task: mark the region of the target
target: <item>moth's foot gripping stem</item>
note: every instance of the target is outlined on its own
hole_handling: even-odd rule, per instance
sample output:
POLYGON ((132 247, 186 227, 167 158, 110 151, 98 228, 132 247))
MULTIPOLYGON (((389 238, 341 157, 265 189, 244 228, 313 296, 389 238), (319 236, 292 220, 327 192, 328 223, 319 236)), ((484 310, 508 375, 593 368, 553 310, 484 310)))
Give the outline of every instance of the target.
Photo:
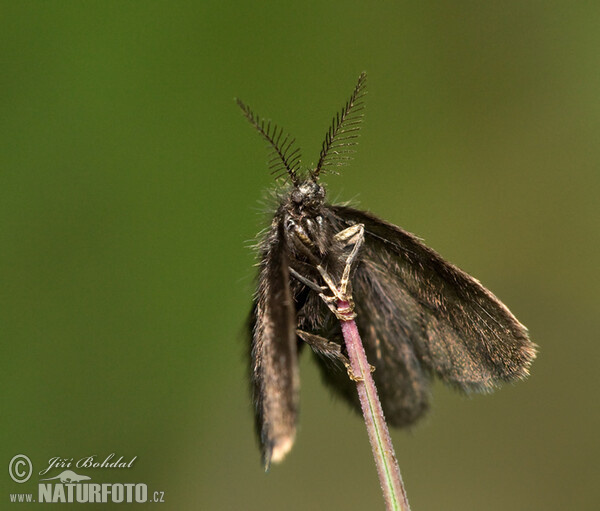
POLYGON ((326 269, 318 264, 317 269, 330 290, 334 296, 326 296, 322 291, 319 295, 325 302, 340 321, 352 321, 356 316, 354 309, 354 304, 351 293, 348 290, 351 269, 357 257, 359 251, 364 241, 364 228, 363 224, 356 224, 341 231, 335 235, 336 240, 343 242, 347 246, 354 245, 349 255, 346 260, 339 286, 335 284, 333 279, 326 269))
POLYGON ((316 267, 326 285, 327 286, 321 286, 311 280, 306 278, 290 267, 290 273, 297 279, 311 289, 317 292, 329 308, 340 321, 352 321, 356 316, 354 309, 354 302, 351 294, 348 290, 349 283, 352 266, 356 260, 359 251, 364 241, 364 228, 363 224, 355 224, 339 232, 335 235, 335 239, 341 242, 346 246, 354 245, 346 260, 340 283, 337 285, 332 277, 328 272, 321 264, 317 264, 316 267), (328 290, 332 292, 331 296, 324 293, 328 290))

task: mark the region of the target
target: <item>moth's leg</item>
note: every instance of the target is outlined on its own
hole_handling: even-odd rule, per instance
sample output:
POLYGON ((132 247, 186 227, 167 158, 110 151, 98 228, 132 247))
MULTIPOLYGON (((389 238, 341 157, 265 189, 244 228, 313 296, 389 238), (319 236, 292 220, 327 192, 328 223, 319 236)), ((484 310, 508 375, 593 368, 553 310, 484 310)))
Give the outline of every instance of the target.
POLYGON ((337 286, 331 276, 321 264, 317 265, 317 269, 321 275, 327 286, 332 292, 335 298, 339 300, 345 299, 340 294, 337 286))
POLYGON ((347 357, 341 353, 341 345, 327 340, 326 338, 298 329, 296 332, 299 337, 305 342, 319 355, 338 363, 341 363, 343 366, 348 367, 350 363, 347 357))
POLYGON ((356 313, 354 311, 354 302, 351 297, 327 296, 321 293, 320 296, 328 307, 340 321, 348 321, 352 320, 356 317, 356 313), (343 307, 339 305, 339 301, 345 301, 349 304, 343 307))
POLYGON ((314 248, 314 244, 306 233, 304 229, 301 225, 290 219, 287 227, 292 231, 294 235, 292 239, 295 246, 301 253, 305 255, 310 262, 314 265, 318 264, 319 261, 313 252, 314 248))
MULTIPOLYGON (((349 365, 346 367, 348 375, 350 379, 356 382, 362 382, 364 381, 364 377, 355 375, 351 365, 349 365)), ((375 371, 375 367, 369 364, 369 368, 371 373, 375 371)))
POLYGON ((364 238, 364 224, 355 224, 341 231, 334 235, 334 239, 338 241, 347 241, 346 246, 356 242, 355 238, 358 236, 364 238))
MULTIPOLYGON (((352 381, 363 381, 363 378, 356 376, 353 371, 349 360, 346 356, 342 354, 340 345, 336 343, 328 341, 326 338, 300 330, 295 331, 299 337, 310 346, 317 355, 321 356, 333 361, 335 363, 341 363, 345 367, 349 377, 352 381)), ((371 373, 376 369, 372 366, 370 366, 371 373)))
POLYGON ((353 311, 353 307, 354 305, 350 297, 345 299, 352 305, 346 308, 339 308, 334 304, 339 300, 345 300, 342 296, 337 293, 337 289, 332 279, 326 271, 319 264, 320 271, 324 271, 324 277, 329 284, 329 289, 335 294, 332 296, 328 296, 323 293, 328 289, 328 286, 320 286, 315 282, 301 275, 290 266, 289 269, 291 275, 311 289, 317 292, 332 312, 340 319, 350 319, 350 315, 354 318, 353 311))
MULTIPOLYGON (((326 269, 320 264, 316 264, 316 267, 327 286, 320 286, 315 282, 303 276, 290 267, 290 274, 309 288, 317 292, 337 318, 344 321, 349 321, 355 317, 354 306, 351 295, 347 291, 352 266, 364 241, 364 228, 363 224, 355 224, 339 232, 334 236, 336 240, 341 242, 346 246, 354 245, 349 255, 346 260, 339 287, 326 269), (349 303, 347 307, 340 307, 335 303, 340 301, 349 303), (324 294, 328 287, 334 296, 328 296, 324 294)), ((293 226, 295 235, 294 240, 302 247, 310 252, 310 247, 312 243, 306 236, 301 227, 294 224, 293 226)))
POLYGON ((306 286, 320 294, 327 290, 327 286, 320 286, 315 282, 303 276, 296 271, 291 267, 289 267, 290 274, 306 286))
POLYGON ((349 301, 350 297, 346 294, 352 266, 356 259, 359 251, 364 241, 364 228, 363 224, 356 224, 340 232, 335 235, 336 239, 346 242, 346 245, 355 244, 352 250, 347 258, 339 286, 337 286, 325 268, 320 265, 317 268, 327 285, 338 300, 349 301))
POLYGON ((351 267, 356 259, 360 248, 364 242, 364 228, 363 224, 357 224, 337 234, 339 235, 347 231, 352 230, 350 237, 348 239, 350 243, 354 243, 354 246, 350 254, 347 258, 340 284, 340 293, 345 296, 350 276, 351 267))
POLYGON ((355 318, 357 316, 354 312, 354 303, 351 297, 343 298, 335 295, 333 296, 328 296, 323 293, 319 293, 319 297, 324 301, 327 306, 334 314, 337 318, 344 321, 348 321, 355 318), (346 307, 341 307, 337 305, 337 302, 341 300, 346 301, 350 304, 346 307))
POLYGON ((335 314, 337 318, 343 321, 348 321, 355 318, 357 316, 354 312, 354 304, 351 296, 341 292, 335 284, 332 277, 329 274, 321 265, 316 266, 322 277, 333 294, 333 296, 327 296, 322 292, 318 293, 321 298, 326 304, 331 311, 335 314), (341 301, 347 302, 349 306, 341 307, 337 303, 341 301))
POLYGON ((346 321, 353 319, 356 316, 354 312, 354 306, 351 295, 347 292, 350 276, 351 269, 357 257, 359 251, 364 241, 364 226, 361 224, 357 224, 337 233, 336 237, 341 241, 345 241, 347 245, 354 244, 352 251, 347 258, 341 280, 338 287, 331 276, 323 266, 318 265, 317 268, 323 279, 333 294, 333 297, 325 296, 321 291, 320 296, 334 313, 338 319, 346 321), (342 301, 348 302, 348 306, 344 307, 337 306, 336 302, 342 301))

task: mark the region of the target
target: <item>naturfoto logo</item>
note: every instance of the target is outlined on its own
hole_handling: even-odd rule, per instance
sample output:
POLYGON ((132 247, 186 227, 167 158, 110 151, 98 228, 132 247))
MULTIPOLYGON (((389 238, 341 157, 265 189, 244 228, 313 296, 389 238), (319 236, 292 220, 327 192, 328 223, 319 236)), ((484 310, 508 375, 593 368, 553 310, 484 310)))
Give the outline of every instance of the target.
MULTIPOLYGON (((112 453, 107 456, 90 455, 78 459, 74 458, 54 457, 48 460, 44 469, 38 472, 40 477, 37 484, 37 492, 9 493, 9 501, 15 503, 160 503, 165 502, 165 492, 160 490, 149 491, 147 483, 131 481, 135 476, 133 471, 122 473, 129 482, 91 482, 97 475, 106 480, 107 476, 102 470, 85 474, 86 469, 131 469, 138 456, 126 457, 112 453)), ((14 483, 23 484, 29 480, 34 470, 31 458, 23 454, 17 454, 9 461, 8 474, 14 483)), ((122 477, 120 472, 118 478, 122 477)))

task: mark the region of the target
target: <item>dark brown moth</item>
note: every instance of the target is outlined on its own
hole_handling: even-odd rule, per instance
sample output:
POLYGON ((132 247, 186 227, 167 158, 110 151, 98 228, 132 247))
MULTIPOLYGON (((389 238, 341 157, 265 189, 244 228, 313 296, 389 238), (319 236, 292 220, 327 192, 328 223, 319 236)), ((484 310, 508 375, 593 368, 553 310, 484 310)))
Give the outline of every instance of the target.
POLYGON ((366 78, 363 72, 347 103, 335 117, 325 137, 316 168, 301 170, 299 151, 291 138, 278 127, 260 119, 241 101, 237 101, 245 115, 272 148, 271 171, 278 177, 286 176, 289 182, 278 194, 279 205, 268 228, 259 243, 260 259, 258 281, 250 322, 250 377, 257 429, 265 465, 281 461, 294 444, 299 396, 298 354, 307 343, 316 355, 325 381, 356 410, 361 411, 355 385, 344 369, 347 361, 339 322, 319 294, 319 286, 323 283, 317 265, 337 279, 341 278, 350 245, 338 235, 349 227, 362 225, 365 236, 350 279, 351 293, 355 303, 356 321, 369 361, 375 368, 374 376, 387 422, 396 427, 408 426, 421 417, 428 407, 430 379, 434 376, 464 392, 487 392, 501 384, 525 377, 536 353, 526 329, 498 299, 475 279, 445 260, 412 234, 369 213, 346 206, 327 204, 325 189, 319 183, 320 175, 347 162, 356 142, 361 121, 366 78))

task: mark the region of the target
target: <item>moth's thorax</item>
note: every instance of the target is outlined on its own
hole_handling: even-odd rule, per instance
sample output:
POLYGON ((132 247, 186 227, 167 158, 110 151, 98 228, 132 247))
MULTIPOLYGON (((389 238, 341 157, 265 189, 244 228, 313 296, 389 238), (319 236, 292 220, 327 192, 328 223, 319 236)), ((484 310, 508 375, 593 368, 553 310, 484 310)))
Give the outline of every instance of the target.
POLYGON ((293 188, 283 202, 283 225, 290 249, 310 258, 312 256, 320 258, 327 253, 330 242, 330 227, 325 221, 323 215, 325 192, 324 188, 314 181, 309 179, 301 183, 293 188))

